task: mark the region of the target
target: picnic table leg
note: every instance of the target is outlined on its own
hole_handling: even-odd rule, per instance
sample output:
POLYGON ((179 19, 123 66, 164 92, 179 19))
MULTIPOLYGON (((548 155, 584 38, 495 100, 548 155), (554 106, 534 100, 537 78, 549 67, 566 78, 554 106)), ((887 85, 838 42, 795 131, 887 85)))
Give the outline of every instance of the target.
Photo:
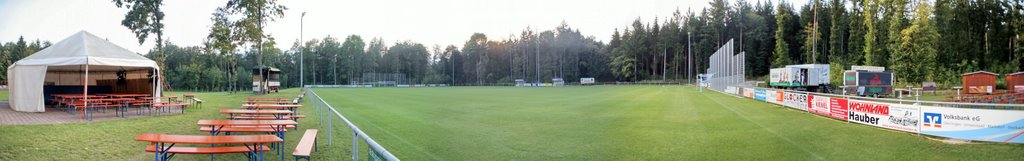
POLYGON ((157 142, 159 143, 155 143, 157 144, 153 146, 155 147, 154 150, 154 161, 158 161, 159 155, 159 150, 162 149, 161 143, 157 142))

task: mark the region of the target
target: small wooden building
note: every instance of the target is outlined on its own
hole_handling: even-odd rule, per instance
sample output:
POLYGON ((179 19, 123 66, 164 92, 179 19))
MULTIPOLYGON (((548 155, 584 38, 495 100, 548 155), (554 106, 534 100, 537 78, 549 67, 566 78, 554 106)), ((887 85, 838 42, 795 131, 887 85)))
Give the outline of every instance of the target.
POLYGON ((1024 71, 1020 72, 1019 72, 1008 74, 1006 76, 1006 86, 1009 91, 1017 93, 1024 93, 1024 71))
POLYGON ((962 75, 962 85, 968 94, 990 94, 993 92, 996 85, 996 79, 998 74, 990 72, 984 71, 979 71, 975 72, 967 73, 962 75))
POLYGON ((252 72, 253 88, 253 92, 257 94, 264 94, 272 92, 279 92, 281 71, 277 68, 270 67, 266 66, 261 66, 253 69, 252 72))

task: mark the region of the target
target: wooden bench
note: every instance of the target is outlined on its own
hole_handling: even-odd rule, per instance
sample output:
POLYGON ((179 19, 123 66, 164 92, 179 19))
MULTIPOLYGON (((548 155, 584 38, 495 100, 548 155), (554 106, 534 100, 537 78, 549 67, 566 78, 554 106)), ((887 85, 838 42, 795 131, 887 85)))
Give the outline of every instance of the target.
MULTIPOLYGON (((166 151, 167 153, 176 154, 217 154, 240 153, 246 153, 250 152, 250 148, 243 146, 229 146, 227 147, 173 147, 166 151)), ((146 146, 146 152, 156 152, 156 147, 152 145, 146 146)), ((269 151, 270 149, 267 145, 262 145, 262 151, 269 151)))
POLYGON ((316 129, 307 129, 293 152, 293 156, 295 157, 295 160, 302 159, 309 161, 311 158, 311 152, 317 150, 316 145, 316 137, 318 130, 316 129))
MULTIPOLYGON (((222 132, 276 132, 274 128, 268 127, 224 127, 219 129, 222 132)), ((205 132, 209 132, 213 131, 213 127, 200 127, 200 131, 205 132)), ((287 131, 287 129, 282 129, 283 131, 287 131)))
POLYGON ((204 101, 198 98, 194 98, 193 96, 192 101, 196 106, 196 107, 201 109, 202 107, 202 103, 203 105, 204 101))
POLYGON ((244 115, 240 116, 227 116, 228 119, 236 120, 296 120, 300 118, 304 118, 304 116, 302 115, 288 116, 283 116, 279 119, 277 117, 271 116, 261 116, 247 115, 244 115))

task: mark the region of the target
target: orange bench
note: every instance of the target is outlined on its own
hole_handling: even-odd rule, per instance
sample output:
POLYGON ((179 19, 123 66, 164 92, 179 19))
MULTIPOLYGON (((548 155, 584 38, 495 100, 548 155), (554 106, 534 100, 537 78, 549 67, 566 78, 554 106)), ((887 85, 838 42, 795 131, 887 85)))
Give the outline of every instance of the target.
MULTIPOLYGON (((273 128, 269 127, 224 127, 219 129, 219 131, 224 132, 275 132, 277 131, 273 128)), ((205 132, 209 132, 213 131, 213 127, 200 127, 200 131, 205 132)), ((282 129, 283 133, 287 131, 287 129, 282 129)))
POLYGON ((300 141, 298 142, 297 146, 293 152, 293 156, 295 157, 295 160, 301 159, 310 160, 311 152, 317 150, 316 145, 316 137, 318 130, 316 129, 307 129, 304 134, 300 141))
POLYGON ((227 116, 228 119, 237 120, 290 120, 296 120, 300 118, 304 118, 304 115, 284 116, 283 116, 279 118, 272 116, 260 116, 245 115, 241 116, 227 116))
MULTIPOLYGON (((230 146, 228 147, 173 147, 167 150, 166 149, 166 153, 177 154, 218 154, 241 153, 247 153, 251 152, 249 147, 241 146, 230 146)), ((156 152, 156 147, 152 145, 146 146, 146 152, 156 152)), ((269 146, 263 145, 259 145, 262 146, 262 151, 266 152, 270 150, 269 146)))

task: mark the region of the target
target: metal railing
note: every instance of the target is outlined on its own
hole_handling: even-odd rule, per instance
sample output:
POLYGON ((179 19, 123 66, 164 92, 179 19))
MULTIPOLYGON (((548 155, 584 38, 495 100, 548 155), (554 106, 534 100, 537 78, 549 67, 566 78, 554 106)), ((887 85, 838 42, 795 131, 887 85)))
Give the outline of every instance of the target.
MULTIPOLYGON (((370 159, 375 160, 399 161, 399 159, 386 149, 374 140, 367 134, 341 114, 332 106, 321 98, 317 93, 307 88, 303 88, 304 92, 308 93, 307 96, 312 96, 312 103, 318 113, 320 123, 323 124, 324 120, 326 114, 324 110, 328 110, 334 114, 346 124, 353 131, 352 146, 352 158, 354 161, 358 160, 359 151, 358 144, 359 138, 369 145, 370 151, 370 159)), ((331 119, 327 117, 328 143, 329 146, 332 142, 332 130, 333 128, 331 119)))

